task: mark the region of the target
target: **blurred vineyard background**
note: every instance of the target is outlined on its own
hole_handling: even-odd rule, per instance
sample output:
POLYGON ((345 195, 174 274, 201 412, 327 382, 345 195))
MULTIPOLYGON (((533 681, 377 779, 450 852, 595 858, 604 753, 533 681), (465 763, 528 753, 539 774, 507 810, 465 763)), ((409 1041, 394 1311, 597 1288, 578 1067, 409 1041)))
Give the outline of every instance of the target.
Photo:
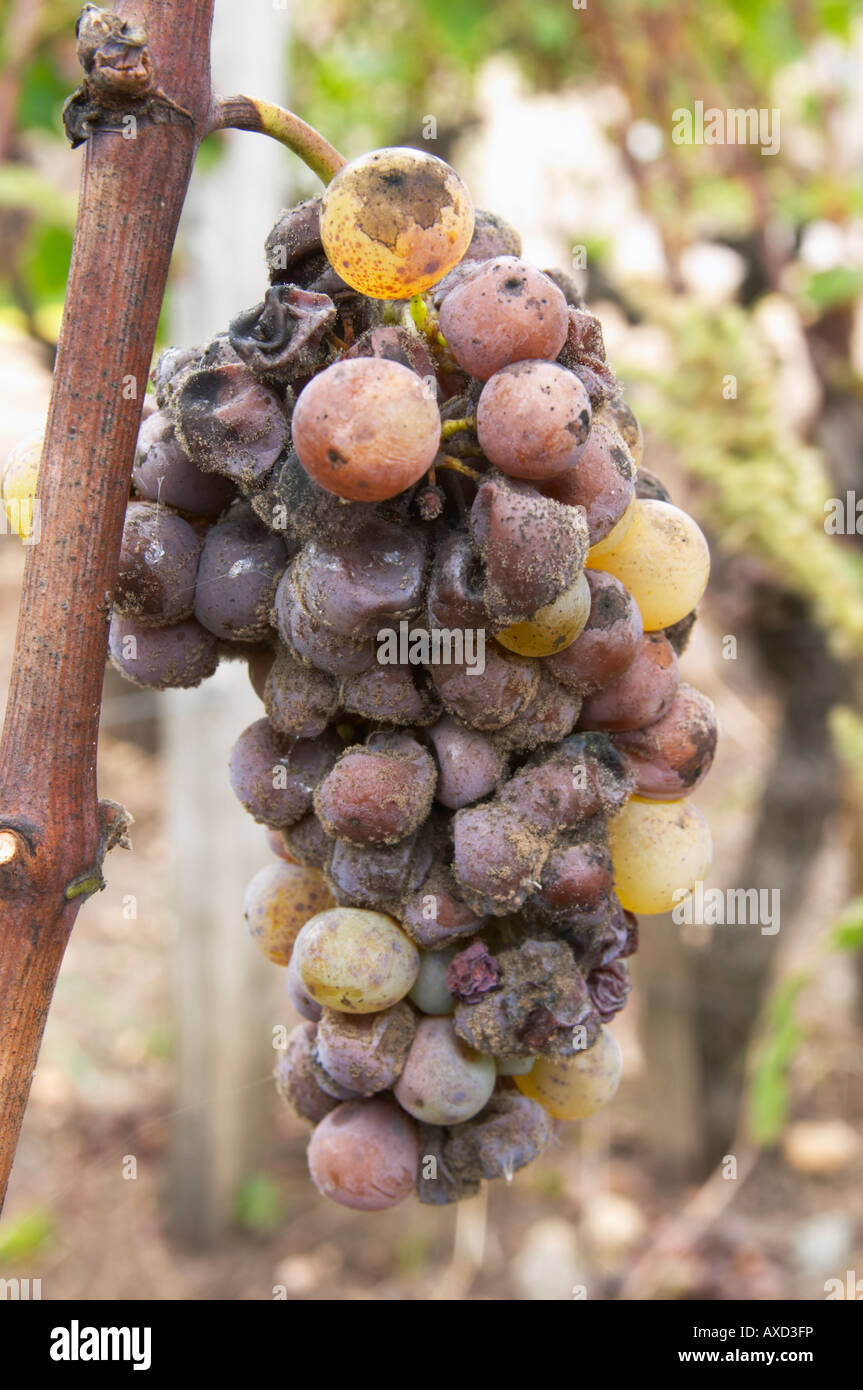
MULTIPOLYGON (((418 144, 456 164, 476 199, 520 227, 529 261, 574 270, 605 329, 609 355, 646 429, 646 462, 710 535, 714 573, 682 671, 717 702, 724 734, 713 776, 696 797, 715 829, 714 886, 780 890, 781 930, 769 936, 755 926, 679 927, 666 918, 644 919, 634 1001, 616 1026, 626 1058, 624 1087, 610 1111, 564 1131, 545 1159, 456 1213, 412 1207, 370 1218, 327 1206, 307 1183, 302 1124, 277 1109, 267 1075, 272 1026, 292 1022, 273 969, 258 971, 241 922, 241 885, 267 859, 262 839, 225 792, 228 743, 257 713, 243 673, 226 671, 215 693, 158 699, 106 677, 101 793, 127 804, 136 818, 133 852, 108 863, 108 889, 82 913, 61 977, 0 1237, 0 1277, 42 1277, 44 1297, 269 1298, 279 1285, 290 1299, 567 1299, 578 1284, 593 1298, 815 1299, 863 1263, 863 140, 863 8, 858 0, 714 0, 588 0, 583 9, 565 0, 246 0, 217 0, 215 82, 292 105, 350 156, 382 144, 418 144), (779 111, 781 146, 674 143, 673 112, 694 106, 779 111), (829 498, 853 501, 845 535, 826 530, 829 498)), ((4 0, 0 61, 0 452, 42 424, 71 248, 79 165, 61 137, 60 106, 78 81, 73 32, 78 0, 4 0)), ((284 206, 316 188, 278 147, 234 133, 204 147, 180 236, 161 341, 201 341, 264 290, 263 235, 284 206)), ((24 554, 20 541, 0 538, 0 667, 6 684, 24 554)))

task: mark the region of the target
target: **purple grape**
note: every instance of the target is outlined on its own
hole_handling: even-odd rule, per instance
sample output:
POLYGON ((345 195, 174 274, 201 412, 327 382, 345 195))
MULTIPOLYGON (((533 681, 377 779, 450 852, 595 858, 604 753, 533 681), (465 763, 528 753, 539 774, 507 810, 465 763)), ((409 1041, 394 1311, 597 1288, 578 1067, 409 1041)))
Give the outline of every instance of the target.
POLYGON ((276 461, 289 444, 290 430, 282 403, 276 392, 257 380, 247 368, 237 361, 211 367, 202 367, 184 374, 172 400, 177 436, 192 461, 202 470, 226 476, 250 489, 263 486, 276 461))
POLYGON ((219 516, 236 496, 236 488, 230 479, 202 472, 187 455, 176 438, 171 417, 159 411, 144 421, 139 432, 132 481, 140 497, 169 506, 194 515, 212 518, 219 516))
POLYGON ((229 763, 231 785, 235 794, 255 820, 276 828, 293 825, 311 811, 314 788, 335 760, 338 741, 329 738, 301 740, 290 738, 274 729, 266 718, 252 724, 240 735, 231 752, 229 763))
POLYGON ((422 533, 383 521, 369 521, 354 535, 332 546, 323 540, 309 541, 297 557, 294 572, 298 594, 310 616, 337 634, 359 640, 375 637, 381 627, 394 625, 418 612, 421 603, 426 543, 422 533))
POLYGON ((194 601, 196 619, 219 638, 234 641, 260 641, 270 632, 270 613, 277 584, 288 560, 283 540, 269 531, 251 514, 241 512, 237 515, 231 514, 208 530, 202 550, 194 601))
POLYGON ((450 716, 444 716, 428 729, 428 736, 434 750, 438 765, 438 775, 435 799, 451 810, 457 810, 483 798, 494 790, 502 775, 505 759, 499 745, 486 735, 462 725, 450 716))
POLYGON ((156 689, 193 687, 214 673, 220 658, 216 639, 192 618, 169 626, 155 628, 116 614, 111 619, 108 644, 111 661, 124 677, 138 685, 156 689))
POLYGON ((416 1016, 408 1003, 402 1001, 378 1013, 350 1015, 327 1008, 323 1010, 317 1033, 316 1050, 319 1062, 336 1082, 357 1094, 366 1096, 391 1088, 403 1069, 416 1029, 416 1016))
POLYGON ((132 501, 127 509, 114 593, 114 610, 145 625, 162 626, 177 622, 191 615, 194 602, 195 583, 202 543, 192 527, 180 517, 154 504, 132 501))
POLYGON ((338 691, 330 677, 298 661, 283 645, 278 651, 264 688, 264 702, 269 720, 279 731, 297 738, 308 739, 322 734, 338 708, 338 691))

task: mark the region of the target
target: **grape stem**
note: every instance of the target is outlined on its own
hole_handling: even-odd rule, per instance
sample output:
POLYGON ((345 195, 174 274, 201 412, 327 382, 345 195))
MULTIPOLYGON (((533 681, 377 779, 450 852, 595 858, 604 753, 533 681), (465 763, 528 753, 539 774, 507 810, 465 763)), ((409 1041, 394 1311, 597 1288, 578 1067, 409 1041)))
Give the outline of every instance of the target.
POLYGON ((269 136, 293 151, 327 185, 347 161, 320 133, 294 113, 275 104, 243 95, 218 98, 213 104, 208 132, 227 129, 247 130, 269 136))
POLYGON ((438 456, 435 463, 435 469, 448 469, 459 473, 469 478, 479 485, 484 481, 481 474, 455 457, 443 454, 438 456))
POLYGON ((441 432, 441 438, 446 439, 450 438, 454 435, 463 431, 475 431, 476 427, 476 416, 470 416, 457 419, 448 420, 443 422, 441 432))

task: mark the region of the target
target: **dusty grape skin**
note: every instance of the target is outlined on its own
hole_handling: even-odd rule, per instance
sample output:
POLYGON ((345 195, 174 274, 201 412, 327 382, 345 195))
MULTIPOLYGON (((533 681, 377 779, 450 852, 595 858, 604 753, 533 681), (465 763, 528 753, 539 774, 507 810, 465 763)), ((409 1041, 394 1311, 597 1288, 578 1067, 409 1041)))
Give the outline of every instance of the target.
POLYGON ((632 409, 622 396, 619 395, 605 402, 599 415, 600 419, 611 422, 621 435, 629 451, 636 469, 640 469, 644 449, 644 441, 641 425, 632 409))
POLYGON ((284 971, 286 993, 291 1004, 296 1011, 305 1020, 315 1023, 319 1021, 322 1011, 322 1006, 315 1001, 305 988, 299 975, 292 957, 284 971))
POLYGON ((192 515, 214 518, 220 515, 236 496, 236 488, 231 480, 215 474, 207 474, 198 469, 185 452, 175 435, 173 422, 167 414, 158 411, 143 422, 139 432, 133 472, 133 482, 137 493, 142 498, 176 508, 192 515))
POLYGON ((334 363, 312 378, 299 395, 292 417, 293 444, 303 466, 320 486, 351 501, 382 501, 393 497, 415 483, 433 463, 440 441, 440 418, 433 394, 411 369, 387 359, 361 357, 334 363))
POLYGON ((688 795, 703 781, 712 766, 718 735, 715 707, 708 697, 682 682, 667 713, 649 727, 613 735, 614 744, 623 752, 636 777, 635 791, 639 796, 664 800, 673 800, 688 795))
POLYGON ((679 671, 676 653, 662 633, 645 633, 633 662, 619 680, 586 698, 580 716, 580 727, 612 732, 634 730, 648 726, 663 716, 670 708, 679 684, 679 671))
POLYGON ((297 558, 294 573, 298 594, 310 615, 336 633, 357 640, 376 637, 378 630, 385 625, 398 626, 399 619, 412 617, 421 606, 427 542, 425 536, 415 530, 377 520, 365 524, 352 536, 332 545, 323 540, 308 542, 297 558))
POLYGON ((282 404, 277 393, 260 382, 240 362, 230 362, 212 367, 202 367, 185 375, 172 401, 177 437, 194 463, 202 470, 226 476, 253 490, 265 483, 276 461, 289 443, 290 431, 282 404))
POLYGON ((219 654, 216 639, 192 618, 164 627, 146 626, 132 619, 115 614, 110 623, 108 648, 112 663, 123 676, 137 685, 157 689, 194 687, 213 674, 218 664, 219 654), (132 638, 135 644, 135 657, 124 654, 124 648, 132 638))
POLYGON ((543 493, 567 505, 585 507, 590 546, 604 538, 618 522, 635 495, 635 470, 630 454, 618 432, 609 428, 599 419, 594 425, 579 455, 577 465, 542 484, 543 493))
POLYGON ((504 256, 485 263, 475 275, 467 277, 446 296, 440 309, 440 329, 456 362, 474 377, 485 381, 506 365, 531 358, 553 360, 561 350, 567 336, 568 318, 566 299, 556 285, 538 270, 515 257, 504 256))
POLYGON ((127 508, 114 591, 114 607, 117 612, 147 625, 163 626, 178 622, 190 616, 194 605, 195 585, 202 542, 190 525, 177 515, 149 503, 131 502, 127 508))
POLYGON ((473 1119, 452 1129, 444 1151, 447 1164, 489 1180, 511 1175, 536 1159, 551 1142, 554 1132, 552 1120, 537 1102, 516 1094, 501 1094, 492 1096, 485 1108, 473 1119))
POLYGON ((292 826, 312 809, 313 789, 335 760, 338 745, 336 740, 296 740, 281 734, 264 718, 253 723, 240 735, 231 752, 229 762, 230 781, 235 794, 254 819, 275 828, 292 826), (284 780, 285 786, 274 785, 274 780, 284 780))
POLYGON ((403 1069, 416 1029, 415 1015, 408 1003, 400 1002, 378 1013, 349 1015, 327 1008, 323 1009, 316 1040, 316 1052, 319 1061, 333 1080, 357 1094, 365 1096, 391 1088, 403 1069))
POLYGON ((344 1206, 365 1211, 382 1210, 395 1205, 410 1195, 415 1184, 419 1158, 417 1129, 415 1123, 391 1100, 373 1098, 346 1102, 336 1107, 315 1130, 309 1145, 308 1160, 311 1177, 319 1192, 344 1206))
POLYGON ((586 625, 579 637, 563 650, 543 659, 544 665, 561 684, 584 696, 618 681, 631 666, 638 652, 643 632, 642 620, 637 605, 623 585, 615 577, 600 570, 585 570, 585 576, 592 595, 591 611, 586 625))
POLYGON ((418 946, 430 950, 436 950, 455 940, 460 940, 477 932, 484 924, 485 914, 476 913, 460 898, 455 880, 449 870, 445 871, 437 867, 422 884, 421 888, 405 900, 401 912, 402 928, 418 946))
POLYGON ((323 734, 338 708, 338 691, 331 677, 302 663, 285 647, 281 646, 266 681, 264 689, 264 705, 270 722, 281 732, 296 738, 311 739, 323 734))
POLYGON ((483 577, 482 566, 469 537, 464 532, 454 532, 444 538, 436 552, 428 593, 428 614, 430 626, 445 629, 483 629, 488 621, 483 601, 483 577))
POLYGON ((508 365, 488 380, 480 396, 476 413, 478 442, 486 457, 508 476, 545 483, 557 474, 570 475, 578 460, 580 475, 591 424, 591 411, 587 392, 574 374, 552 362, 531 360, 508 365))
POLYGON ((312 1066, 316 1033, 315 1022, 306 1021, 297 1025, 288 1036, 285 1048, 278 1053, 274 1073, 278 1094, 296 1113, 315 1126, 340 1103, 324 1091, 318 1083, 312 1066))
POLYGON ((372 847, 356 845, 344 840, 333 841, 327 867, 328 880, 338 901, 352 906, 388 908, 397 906, 407 892, 415 888, 428 871, 432 849, 425 836, 421 840, 415 833, 393 845, 372 847))
POLYGON ((455 1033, 451 1019, 437 1016, 425 1016, 418 1021, 415 1036, 402 1071, 394 1087, 394 1095, 399 1104, 413 1116, 427 1123, 447 1125, 466 1120, 481 1110, 488 1100, 495 1085, 496 1071, 493 1059, 470 1050, 455 1033))
POLYGON ((268 530, 252 515, 230 515, 210 528, 204 541, 195 594, 195 616, 202 625, 224 640, 245 641, 261 641, 270 631, 270 612, 276 587, 288 561, 288 556, 282 539, 268 530))
POLYGON ((465 727, 449 716, 444 716, 428 729, 428 736, 438 762, 438 775, 434 798, 449 809, 457 810, 483 798, 495 789, 503 773, 505 758, 499 745, 479 731, 465 727))
POLYGON ((536 660, 517 656, 488 643, 485 649, 485 670, 456 664, 432 666, 430 673, 436 690, 447 709, 472 728, 489 731, 501 729, 510 723, 535 695, 539 682, 539 665, 536 660))
POLYGON ((670 503, 672 499, 670 494, 659 478, 654 474, 646 470, 639 468, 636 483, 635 495, 640 499, 649 499, 662 501, 670 503))
POLYGON ((252 687, 259 698, 263 701, 266 682, 275 659, 275 652, 270 646, 261 646, 250 652, 247 658, 249 677, 252 687))
POLYGON ((357 642, 346 636, 335 633, 320 621, 313 618, 299 598, 292 565, 281 578, 275 593, 273 609, 279 633, 285 645, 292 650, 304 661, 321 671, 336 676, 346 676, 366 671, 375 664, 376 650, 373 639, 357 642))
POLYGON ((625 1005, 631 986, 628 969, 624 961, 619 959, 607 965, 596 968, 587 978, 587 984, 591 999, 603 1023, 608 1023, 625 1005))
POLYGON ((486 567, 485 607, 494 627, 502 627, 532 618, 538 610, 552 603, 575 581, 587 554, 587 528, 583 513, 540 495, 532 485, 497 475, 481 483, 471 508, 471 530, 486 567))
POLYGON ((581 697, 562 685, 549 674, 540 661, 540 679, 534 696, 503 729, 500 736, 502 744, 516 752, 531 751, 544 744, 556 743, 565 737, 575 727, 581 708, 581 697))
POLYGON ((297 862, 323 869, 329 857, 332 843, 314 813, 310 812, 298 821, 282 831, 289 850, 297 862))
POLYGON ((586 913, 595 910, 613 893, 613 870, 607 846, 603 843, 588 839, 553 850, 546 861, 542 876, 542 885, 536 900, 553 916, 565 916, 571 912, 586 913))
POLYGON ((345 710, 375 721, 410 726, 422 726, 435 716, 430 700, 417 686, 411 665, 375 665, 367 671, 347 678, 341 683, 340 702, 345 710))
POLYGON ((506 915, 522 905, 539 879, 548 846, 511 808, 497 804, 488 804, 457 811, 453 823, 453 872, 465 901, 480 914, 506 915))
POLYGON ((431 756, 416 743, 416 754, 397 756, 360 747, 347 749, 315 793, 315 810, 328 833, 364 846, 394 844, 415 830, 429 812, 436 778, 436 770, 431 756))

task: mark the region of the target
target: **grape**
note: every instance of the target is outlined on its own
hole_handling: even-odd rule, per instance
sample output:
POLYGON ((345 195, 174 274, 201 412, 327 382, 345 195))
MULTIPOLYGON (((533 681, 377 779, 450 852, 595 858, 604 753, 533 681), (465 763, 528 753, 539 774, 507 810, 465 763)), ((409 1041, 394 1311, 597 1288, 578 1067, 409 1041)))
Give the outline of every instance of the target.
POLYGON ((357 357, 368 357, 383 358, 397 362, 413 371, 419 378, 434 378, 436 369, 435 360, 427 344, 415 331, 393 325, 376 325, 368 330, 344 355, 343 360, 351 360, 357 357))
POLYGON ((675 800, 690 793, 704 780, 712 764, 718 736, 715 708, 708 698, 687 684, 681 684, 667 713, 647 728, 617 734, 612 737, 634 771, 636 780, 635 789, 640 796, 648 799, 675 800))
POLYGON ((453 872, 466 902, 478 912, 505 915, 521 906, 539 879, 547 849, 537 834, 505 805, 486 804, 457 811, 453 823, 453 872))
POLYGON ((611 858, 606 845, 589 838, 552 851, 544 866, 541 889, 536 898, 552 916, 591 912, 599 907, 613 892, 613 872, 611 858))
POLYGON ((619 959, 595 969, 587 976, 587 984, 591 999, 603 1023, 607 1023, 624 1007, 631 987, 628 969, 624 961, 619 959))
POLYGON ((500 971, 497 959, 490 953, 487 942, 476 939, 453 957, 447 970, 446 981, 450 993, 454 999, 468 1003, 476 1003, 487 993, 499 985, 500 971))
POLYGON ((468 1119, 482 1110, 492 1094, 496 1079, 495 1063, 491 1057, 483 1056, 469 1048, 456 1036, 450 1018, 426 1016, 420 1019, 404 1068, 393 1089, 394 1095, 400 1106, 414 1117, 430 1124, 453 1125, 468 1119))
POLYGON ((590 548, 585 563, 588 568, 605 570, 604 558, 617 553, 635 517, 635 499, 632 500, 623 513, 619 520, 607 535, 590 548))
POLYGON ((463 260, 481 263, 498 256, 509 256, 520 257, 522 248, 520 233, 498 214, 485 210, 475 209, 473 234, 463 260))
POLYGON ((635 497, 635 469, 630 455, 620 435, 599 419, 594 425, 574 467, 543 483, 543 493, 567 505, 585 507, 590 545, 594 546, 611 532, 635 497))
POLYGON ((708 824, 703 816, 691 803, 684 801, 648 801, 633 796, 609 825, 609 843, 614 869, 615 889, 624 908, 636 913, 657 914, 670 911, 705 875, 712 859, 712 841, 708 824))
POLYGON ((308 377, 316 368, 324 336, 335 327, 338 310, 328 294, 310 292, 293 284, 277 284, 268 289, 263 300, 231 321, 229 329, 230 344, 237 355, 257 377, 267 382, 289 386, 308 377))
POLYGON ((583 728, 622 731, 642 728, 658 720, 670 709, 679 685, 679 671, 677 658, 670 644, 663 634, 650 632, 643 635, 636 656, 620 679, 586 698, 581 709, 580 723, 583 728))
POLYGON ((276 828, 294 825, 311 810, 313 789, 335 760, 337 740, 328 739, 296 740, 281 734, 271 726, 267 718, 253 722, 240 736, 231 751, 229 766, 231 786, 236 796, 254 819, 276 828))
POLYGON ((202 625, 222 639, 236 641, 261 641, 270 631, 270 613, 276 588, 288 559, 283 540, 268 530, 250 513, 232 513, 208 530, 203 545, 194 600, 195 616, 202 625))
POLYGON ((132 481, 139 496, 199 516, 215 518, 225 510, 236 495, 236 488, 229 478, 203 472, 193 463, 176 438, 173 422, 168 414, 157 412, 143 422, 139 432, 132 481))
POLYGON ((569 1120, 583 1119, 595 1113, 612 1099, 618 1088, 622 1070, 622 1059, 619 1046, 613 1034, 603 1026, 595 1043, 589 1048, 565 1059, 539 1058, 529 1075, 515 1077, 515 1083, 522 1094, 539 1102, 549 1115, 556 1119, 569 1120))
POLYGON ((244 913, 253 940, 265 956, 275 964, 286 965, 290 959, 295 940, 301 928, 307 920, 333 906, 333 898, 320 871, 300 865, 279 861, 267 865, 254 876, 248 885, 244 900, 244 913))
POLYGON ((287 1103, 303 1118, 316 1125, 338 1105, 338 1101, 325 1092, 318 1083, 313 1067, 316 1028, 313 1022, 307 1021, 296 1026, 288 1036, 284 1050, 279 1053, 274 1072, 278 1094, 287 1103))
POLYGON ((292 956, 285 968, 285 989, 288 997, 293 1007, 304 1019, 315 1023, 319 1021, 322 1011, 322 1007, 311 996, 305 988, 296 969, 296 963, 292 956))
POLYGON ((3 465, 0 487, 5 515, 4 519, 12 532, 26 541, 32 537, 36 540, 35 528, 38 524, 36 513, 37 490, 44 436, 41 430, 20 440, 9 453, 3 465))
POLYGON ((361 845, 383 845, 395 843, 414 831, 429 813, 437 773, 430 755, 414 742, 414 754, 396 755, 375 752, 362 746, 347 749, 315 792, 315 809, 328 833, 361 845))
POLYGON ((518 1057, 502 1058, 497 1060, 497 1070, 499 1076, 512 1076, 527 1075, 532 1069, 536 1061, 536 1057, 532 1056, 518 1057))
POLYGON ((468 536, 460 532, 454 532, 444 537, 438 549, 429 586, 428 611, 430 626, 444 629, 482 630, 487 622, 482 593, 483 577, 482 566, 468 536))
POLYGON ((587 531, 583 512, 540 496, 529 484, 494 477, 480 486, 472 507, 471 522, 474 537, 486 565, 485 607, 497 627, 533 618, 538 610, 555 601, 577 578, 587 551, 587 531))
POLYGON ((619 395, 604 403, 598 417, 603 422, 609 422, 620 434, 631 456, 635 467, 640 470, 644 447, 643 434, 640 423, 628 403, 619 395))
POLYGON ((458 896, 455 881, 449 872, 437 868, 422 885, 422 889, 406 899, 401 914, 403 929, 419 946, 434 951, 449 942, 475 933, 483 925, 484 915, 475 913, 458 896))
POLYGON ((442 701, 451 713, 473 728, 490 731, 504 728, 529 704, 539 687, 539 663, 489 645, 486 649, 484 670, 459 664, 434 666, 430 673, 435 687, 442 701))
POLYGON ((279 633, 285 645, 294 650, 301 659, 322 671, 337 676, 357 674, 369 669, 375 662, 376 651, 374 641, 370 639, 360 642, 336 633, 310 615, 298 595, 293 569, 289 567, 282 577, 276 590, 274 601, 274 612, 279 633))
POLYGON ((268 847, 275 856, 285 862, 294 864, 298 862, 291 851, 285 839, 282 831, 268 826, 265 831, 265 837, 268 847))
POLYGON ((275 653, 270 646, 260 646, 249 653, 247 659, 250 682, 256 694, 263 702, 266 682, 275 660, 275 653))
POLYGON ((152 504, 132 501, 127 509, 114 592, 114 610, 145 625, 163 626, 189 617, 193 608, 201 542, 192 527, 180 517, 152 504))
POLYGON ((440 329, 456 362, 472 376, 484 381, 509 364, 530 359, 555 359, 562 348, 567 336, 568 314, 566 299, 556 285, 538 270, 513 256, 501 256, 486 263, 447 295, 440 308, 440 329))
POLYGON ((433 463, 440 443, 441 422, 434 395, 426 383, 404 365, 382 358, 358 358, 335 363, 311 379, 299 396, 292 418, 293 443, 303 467, 320 486, 340 497, 356 501, 381 501, 395 496, 417 482, 433 463))
POLYGON ((393 845, 373 847, 363 846, 340 840, 333 844, 328 867, 328 876, 340 903, 363 907, 386 907, 397 904, 407 891, 417 886, 428 867, 429 860, 425 845, 417 843, 416 835, 411 835, 393 845))
POLYGON ((456 1002, 447 987, 447 970, 457 948, 452 946, 432 951, 421 952, 418 976, 408 997, 422 1014, 445 1016, 453 1012, 456 1002))
POLYGON ((451 167, 433 155, 410 148, 394 147, 372 151, 348 163, 335 175, 322 196, 320 228, 323 245, 332 267, 355 289, 375 299, 406 299, 432 286, 464 256, 474 229, 473 207, 466 186, 451 167))
POLYGON ((433 714, 429 698, 417 687, 411 666, 391 664, 378 666, 342 681, 341 690, 341 705, 347 711, 375 721, 403 725, 422 725, 428 723, 433 714))
POLYGON ((361 527, 354 535, 333 545, 323 540, 309 542, 297 558, 294 573, 298 594, 311 617, 337 634, 359 640, 375 637, 381 627, 413 616, 419 609, 422 599, 426 541, 423 534, 377 519, 361 527))
POLYGON ((590 611, 584 629, 570 645, 548 657, 545 665, 557 681, 576 692, 586 695, 618 681, 630 667, 639 649, 643 630, 640 611, 632 597, 618 580, 600 570, 586 570, 585 577, 591 598, 590 611))
POLYGON ((513 813, 540 832, 571 828, 600 808, 595 788, 588 776, 581 779, 574 774, 583 765, 557 755, 546 760, 525 766, 508 781, 501 793, 501 803, 511 808, 513 813))
POLYGON ((584 450, 591 424, 591 411, 587 393, 576 375, 552 362, 531 360, 516 362, 500 370, 486 382, 479 399, 476 415, 478 441, 486 457, 508 475, 518 478, 543 481, 571 471, 584 450))
POLYGON ((308 1148, 308 1160, 310 1175, 319 1192, 346 1207, 366 1211, 382 1210, 396 1205, 410 1195, 414 1188, 419 1160, 418 1134, 414 1123, 391 1099, 373 1099, 346 1102, 338 1106, 315 1129, 308 1148))
POLYGON ((570 947, 561 941, 523 940, 518 946, 501 949, 495 959, 499 973, 498 986, 483 993, 477 1002, 460 1002, 455 1010, 454 1022, 456 1031, 469 1045, 495 1057, 522 1057, 526 1054, 569 1055, 576 1049, 577 1029, 583 1029, 586 1038, 591 1041, 599 1030, 600 1020, 591 1002, 583 975, 575 963, 570 947))
POLYGON ((351 1015, 324 1008, 317 1033, 317 1057, 329 1075, 338 1083, 361 1095, 368 1095, 390 1088, 402 1071, 416 1030, 415 1016, 408 1003, 400 1002, 381 1012, 351 1015))
POLYGON ((311 812, 292 825, 283 829, 282 833, 290 851, 297 862, 320 868, 325 866, 330 854, 331 842, 315 814, 311 812))
POLYGON ((638 472, 635 495, 640 499, 650 499, 670 503, 672 499, 668 491, 658 477, 649 471, 640 468, 638 472))
POLYGON ((541 669, 539 682, 535 695, 503 730, 502 739, 506 746, 517 752, 533 750, 544 743, 559 741, 571 731, 579 716, 581 705, 580 698, 553 679, 546 670, 541 669))
POLYGON ((665 634, 677 655, 681 656, 688 646, 691 635, 697 616, 696 612, 692 611, 683 618, 665 629, 665 634))
POLYGON ((338 708, 338 690, 330 677, 301 663, 286 647, 281 646, 266 681, 264 691, 264 704, 270 722, 281 732, 297 738, 309 739, 323 733, 338 708))
POLYGON ((509 1180, 515 1172, 532 1162, 550 1143, 553 1137, 553 1126, 547 1112, 537 1103, 521 1095, 503 1094, 492 1096, 484 1110, 473 1119, 453 1129, 445 1150, 446 1164, 463 1169, 468 1168, 490 1181, 505 1175, 509 1180))
POLYGON ((392 918, 376 912, 344 907, 339 907, 315 915, 301 930, 294 947, 299 976, 308 993, 322 1005, 350 1013, 374 1013, 394 1005, 409 992, 418 974, 419 958, 416 948, 392 918))
POLYGON ((498 745, 486 735, 476 730, 468 728, 449 716, 444 716, 429 728, 428 733, 438 764, 438 773, 435 795, 436 800, 449 809, 457 810, 483 798, 494 790, 503 773, 504 757, 498 745))
POLYGON ((709 576, 709 553, 706 540, 694 520, 685 513, 668 503, 646 499, 633 502, 631 523, 617 544, 609 550, 609 538, 605 539, 601 563, 592 551, 587 562, 591 567, 599 567, 616 576, 632 594, 640 609, 646 631, 655 631, 675 623, 692 611, 704 592, 709 576))
POLYGON ((138 621, 116 614, 111 618, 108 647, 112 663, 123 676, 140 686, 159 689, 194 687, 213 673, 218 665, 219 655, 215 637, 204 629, 192 618, 172 625, 157 628, 143 625, 138 621))
POLYGON ((591 607, 591 593, 584 571, 580 571, 574 581, 550 604, 539 609, 531 619, 522 621, 495 632, 495 640, 508 649, 525 656, 544 657, 564 649, 577 639, 588 621, 591 607))
POLYGON ((276 392, 256 379, 239 361, 211 367, 202 367, 184 375, 172 401, 177 438, 194 464, 204 471, 223 475, 251 489, 261 486, 267 479, 276 461, 289 443, 290 429, 282 404, 276 392))

